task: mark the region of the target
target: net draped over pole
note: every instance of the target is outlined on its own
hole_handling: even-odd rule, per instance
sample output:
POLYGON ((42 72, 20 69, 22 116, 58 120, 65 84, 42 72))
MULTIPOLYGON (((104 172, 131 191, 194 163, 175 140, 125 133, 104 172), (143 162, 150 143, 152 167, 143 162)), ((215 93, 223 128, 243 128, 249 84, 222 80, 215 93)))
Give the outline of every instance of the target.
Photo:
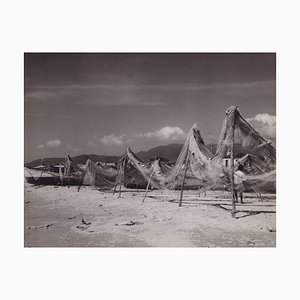
MULTIPOLYGON (((227 110, 219 138, 215 153, 212 153, 205 144, 196 123, 192 126, 187 135, 186 140, 181 150, 175 163, 167 163, 157 159, 151 162, 144 162, 138 158, 129 147, 119 161, 117 169, 96 164, 90 160, 87 161, 85 167, 80 172, 83 184, 89 184, 93 186, 104 190, 111 189, 115 192, 118 185, 124 185, 131 188, 164 189, 183 189, 183 178, 184 180, 184 189, 198 189, 199 193, 211 189, 223 189, 225 185, 234 189, 233 174, 237 169, 238 165, 243 165, 245 172, 245 189, 251 188, 260 189, 268 188, 275 185, 276 175, 276 151, 271 142, 263 137, 260 133, 256 131, 246 119, 242 117, 237 107, 232 106, 227 110), (233 150, 238 139, 241 143, 241 147, 244 152, 243 158, 237 159, 233 150), (223 160, 229 152, 231 159, 231 163, 229 167, 223 165, 223 160)), ((76 165, 68 155, 64 164, 64 177, 76 172, 76 165)))

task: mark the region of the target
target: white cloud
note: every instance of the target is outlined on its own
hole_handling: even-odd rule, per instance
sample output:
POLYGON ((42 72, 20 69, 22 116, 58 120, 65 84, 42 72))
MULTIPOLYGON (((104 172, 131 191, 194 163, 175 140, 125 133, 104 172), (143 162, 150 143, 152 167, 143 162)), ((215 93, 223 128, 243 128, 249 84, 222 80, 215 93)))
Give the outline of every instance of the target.
POLYGON ((62 143, 61 140, 57 139, 53 140, 49 140, 46 144, 46 146, 50 148, 59 147, 61 144, 62 143))
POLYGON ((155 138, 161 140, 176 141, 181 140, 185 137, 185 133, 181 128, 176 126, 174 127, 169 126, 165 126, 158 130, 151 132, 136 134, 131 136, 124 134, 119 135, 113 134, 103 136, 93 135, 91 139, 89 140, 88 144, 90 147, 97 146, 100 144, 103 144, 107 146, 121 146, 125 144, 129 144, 137 139, 144 138, 155 138))
POLYGON ((96 146, 100 143, 105 145, 108 146, 121 146, 126 143, 132 140, 125 135, 124 134, 120 135, 110 134, 111 135, 107 135, 100 137, 96 135, 94 135, 90 141, 88 143, 89 147, 96 146))
POLYGON ((161 140, 168 140, 172 141, 179 140, 185 137, 185 133, 184 132, 181 128, 176 126, 174 127, 169 126, 165 126, 160 129, 155 131, 142 134, 138 135, 139 137, 143 137, 151 138, 155 137, 161 140))
POLYGON ((43 143, 42 145, 41 143, 40 146, 39 144, 37 148, 39 149, 43 149, 44 147, 43 143))
POLYGON ((162 128, 155 132, 157 137, 160 139, 167 140, 177 140, 182 138, 185 136, 184 132, 181 128, 177 127, 174 127, 166 126, 162 128))
POLYGON ((258 114, 252 118, 247 118, 246 120, 260 133, 264 136, 264 137, 272 139, 276 138, 276 116, 267 114, 268 113, 260 113, 262 114, 258 114))
POLYGON ((112 135, 107 135, 100 138, 100 142, 106 145, 122 145, 124 144, 124 140, 125 136, 123 135, 117 136, 114 134, 110 134, 112 135))

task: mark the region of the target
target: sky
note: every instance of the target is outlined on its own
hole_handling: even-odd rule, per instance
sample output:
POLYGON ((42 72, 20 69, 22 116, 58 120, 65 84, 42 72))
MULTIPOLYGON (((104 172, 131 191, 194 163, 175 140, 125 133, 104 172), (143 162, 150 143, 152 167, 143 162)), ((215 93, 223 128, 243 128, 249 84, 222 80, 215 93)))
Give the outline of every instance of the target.
POLYGON ((237 106, 241 114, 261 133, 267 138, 276 141, 276 55, 271 53, 56 53, 24 53, 24 100, 25 132, 25 162, 47 157, 65 157, 68 153, 72 156, 87 154, 122 155, 129 145, 134 152, 150 149, 157 146, 184 142, 187 132, 197 122, 205 143, 216 143, 218 139, 227 108, 233 105, 237 106))

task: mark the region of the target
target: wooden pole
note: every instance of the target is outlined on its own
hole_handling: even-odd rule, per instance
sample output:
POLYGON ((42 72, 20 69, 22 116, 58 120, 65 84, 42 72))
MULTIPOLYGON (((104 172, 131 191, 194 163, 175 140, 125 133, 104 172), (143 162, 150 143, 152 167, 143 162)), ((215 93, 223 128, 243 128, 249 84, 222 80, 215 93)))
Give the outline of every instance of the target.
POLYGON ((114 187, 113 196, 115 194, 117 187, 117 185, 119 177, 120 164, 119 162, 117 169, 116 179, 114 187))
POLYGON ((233 122, 231 130, 232 130, 231 147, 231 154, 230 158, 231 162, 231 181, 232 199, 232 210, 231 214, 233 218, 235 218, 236 210, 235 200, 236 200, 234 181, 234 138, 235 120, 235 110, 233 113, 233 122))
POLYGON ((70 186, 70 165, 68 161, 68 163, 67 170, 65 174, 67 177, 68 175, 68 189, 70 186))
POLYGON ((147 195, 148 191, 152 178, 154 174, 154 168, 153 170, 148 181, 147 188, 146 186, 146 191, 144 197, 142 201, 142 205, 143 204, 147 195))
POLYGON ((121 198, 121 194, 122 182, 122 176, 123 178, 122 174, 123 176, 122 171, 120 175, 119 187, 119 191, 118 198, 121 198))
POLYGON ((119 177, 119 187, 118 198, 121 198, 121 194, 122 182, 122 172, 121 170, 119 177))
POLYGON ((79 182, 78 189, 77 187, 78 192, 79 192, 83 182, 85 176, 87 171, 87 169, 85 169, 82 174, 79 182))
POLYGON ((59 172, 60 184, 63 185, 63 180, 62 169, 62 165, 60 162, 59 167, 59 172))
POLYGON ((64 166, 64 172, 62 174, 62 179, 61 180, 62 186, 64 186, 64 182, 65 172, 65 164, 64 166))
POLYGON ((120 177, 120 181, 119 192, 118 198, 121 198, 121 191, 122 183, 124 175, 125 163, 125 161, 122 161, 121 164, 122 169, 121 167, 120 177))
POLYGON ((183 206, 182 205, 183 192, 185 179, 186 177, 187 170, 189 159, 189 148, 188 151, 187 156, 185 162, 185 167, 184 174, 181 186, 180 198, 179 203, 179 207, 183 206))

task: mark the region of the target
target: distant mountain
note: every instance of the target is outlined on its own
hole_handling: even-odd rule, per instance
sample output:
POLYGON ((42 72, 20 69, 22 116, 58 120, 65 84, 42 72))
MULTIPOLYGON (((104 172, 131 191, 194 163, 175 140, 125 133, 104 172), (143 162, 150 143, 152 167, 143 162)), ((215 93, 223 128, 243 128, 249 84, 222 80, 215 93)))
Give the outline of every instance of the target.
POLYGON ((137 157, 144 161, 150 161, 151 159, 160 158, 171 161, 172 162, 176 161, 177 158, 182 148, 183 144, 180 144, 174 143, 168 145, 155 147, 147 151, 141 151, 136 153, 137 157))
POLYGON ((120 156, 111 156, 101 155, 91 154, 87 155, 83 154, 72 158, 75 162, 81 164, 85 164, 88 158, 89 159, 95 162, 101 161, 100 162, 112 163, 117 162, 120 158, 120 156))
POLYGON ((47 166, 51 164, 58 164, 64 160, 64 158, 45 158, 42 160, 43 159, 38 159, 25 164, 26 167, 34 167, 38 166, 42 164, 47 166))
MULTIPOLYGON (((136 153, 137 157, 146 162, 159 157, 159 158, 170 161, 170 162, 174 162, 176 161, 181 150, 184 144, 180 144, 174 143, 173 144, 169 144, 164 146, 159 146, 151 149, 147 151, 141 151, 136 153)), ((240 157, 247 153, 242 149, 242 145, 240 144, 235 144, 234 153, 235 151, 235 156, 240 157)), ((213 154, 215 153, 217 148, 217 144, 207 144, 206 146, 213 154)))
MULTIPOLYGON (((80 164, 85 164, 88 159, 90 159, 95 162, 99 161, 101 162, 112 163, 117 161, 121 158, 118 156, 108 156, 102 155, 90 154, 88 155, 85 154, 77 156, 71 158, 77 163, 80 164)), ((26 168, 27 167, 34 167, 39 165, 42 163, 47 166, 51 164, 59 164, 59 163, 64 161, 66 157, 62 157, 60 158, 44 158, 43 160, 39 159, 33 161, 29 163, 25 163, 26 168)))
MULTIPOLYGON (((152 160, 156 158, 160 158, 167 161, 175 162, 182 148, 183 144, 174 143, 169 145, 159 146, 151 149, 147 151, 142 151, 135 153, 141 160, 146 162, 152 160)), ((113 163, 118 161, 122 156, 111 156, 91 154, 85 154, 73 157, 72 158, 75 162, 81 164, 85 164, 88 158, 95 162, 100 161, 100 162, 113 163)), ((58 164, 66 158, 62 157, 60 158, 43 158, 43 164, 47 166, 51 164, 58 164)), ((41 159, 38 159, 24 165, 27 167, 33 167, 37 166, 41 164, 41 159)), ((240 144, 235 144, 235 152, 237 156, 242 156, 243 151, 240 144)), ((209 144, 205 146, 207 146, 212 153, 215 153, 217 146, 216 144, 209 144)))

